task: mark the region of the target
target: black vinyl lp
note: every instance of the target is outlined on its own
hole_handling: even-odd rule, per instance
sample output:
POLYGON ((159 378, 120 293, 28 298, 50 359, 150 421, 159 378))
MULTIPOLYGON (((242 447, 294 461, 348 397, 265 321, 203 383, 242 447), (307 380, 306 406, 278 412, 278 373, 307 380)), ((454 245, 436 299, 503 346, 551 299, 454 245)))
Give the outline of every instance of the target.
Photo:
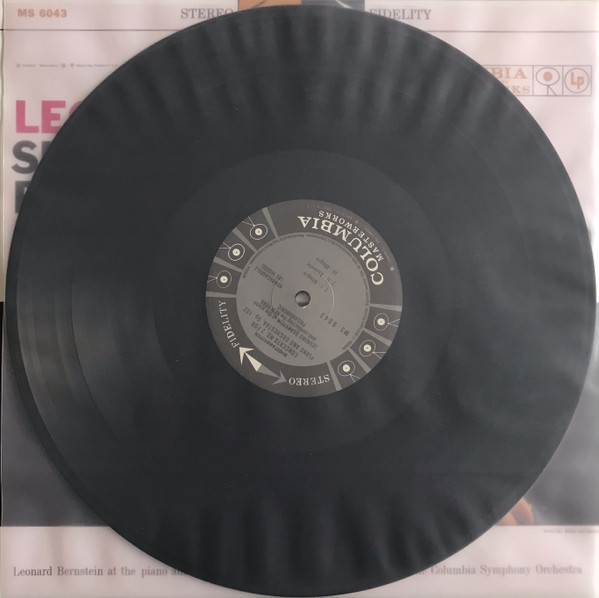
POLYGON ((447 557, 483 533, 523 495, 554 452, 577 405, 591 350, 595 297, 592 257, 582 211, 562 163, 533 118, 497 80, 463 54, 426 33, 373 15, 322 7, 277 7, 229 15, 174 34, 135 57, 106 80, 76 110, 48 150, 25 197, 10 253, 6 306, 8 339, 20 392, 47 451, 75 490, 110 527, 155 558, 203 580, 241 590, 280 595, 320 595, 356 591, 401 579, 447 557))

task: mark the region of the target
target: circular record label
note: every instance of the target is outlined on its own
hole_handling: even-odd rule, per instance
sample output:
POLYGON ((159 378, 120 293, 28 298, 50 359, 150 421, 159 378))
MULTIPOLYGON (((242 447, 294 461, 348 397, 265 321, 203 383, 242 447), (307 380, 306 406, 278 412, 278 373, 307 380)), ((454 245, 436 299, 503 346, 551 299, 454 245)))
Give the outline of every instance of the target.
POLYGON ((372 226, 354 213, 338 205, 322 201, 292 200, 271 205, 249 216, 230 232, 217 251, 208 276, 206 298, 208 320, 216 343, 227 361, 244 377, 258 386, 278 394, 301 397, 325 395, 346 388, 370 373, 389 349, 397 332, 402 310, 402 286, 397 264, 387 244, 372 226))

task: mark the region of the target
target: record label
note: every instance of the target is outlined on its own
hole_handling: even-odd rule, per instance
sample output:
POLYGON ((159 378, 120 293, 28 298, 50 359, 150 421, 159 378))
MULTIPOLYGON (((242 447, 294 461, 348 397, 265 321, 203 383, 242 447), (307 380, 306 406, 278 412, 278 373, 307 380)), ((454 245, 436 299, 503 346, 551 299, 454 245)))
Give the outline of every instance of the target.
POLYGON ((402 310, 402 285, 396 261, 388 246, 377 231, 363 219, 346 208, 327 202, 304 200, 290 200, 266 207, 243 220, 224 240, 214 258, 207 282, 206 303, 209 324, 216 343, 231 366, 247 379, 260 387, 279 394, 300 397, 318 396, 338 391, 357 382, 373 369, 389 349, 397 332, 402 310))

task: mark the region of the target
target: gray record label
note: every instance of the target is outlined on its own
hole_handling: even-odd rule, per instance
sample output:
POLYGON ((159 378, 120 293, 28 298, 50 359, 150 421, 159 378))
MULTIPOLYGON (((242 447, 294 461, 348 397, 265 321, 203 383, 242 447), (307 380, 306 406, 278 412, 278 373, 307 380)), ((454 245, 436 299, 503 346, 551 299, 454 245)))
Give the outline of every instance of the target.
POLYGON ((281 395, 307 397, 332 393, 352 385, 370 372, 389 349, 397 332, 402 310, 402 286, 396 262, 384 240, 369 224, 351 211, 332 203, 306 200, 292 200, 271 205, 247 217, 225 238, 212 263, 207 283, 206 302, 208 319, 214 339, 227 361, 244 377, 260 387, 281 395))

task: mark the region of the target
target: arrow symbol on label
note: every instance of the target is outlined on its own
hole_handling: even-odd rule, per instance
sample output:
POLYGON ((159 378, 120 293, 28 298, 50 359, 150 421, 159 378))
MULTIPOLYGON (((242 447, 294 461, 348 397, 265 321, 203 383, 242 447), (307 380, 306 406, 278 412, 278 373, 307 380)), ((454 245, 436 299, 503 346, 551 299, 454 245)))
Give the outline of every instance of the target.
POLYGON ((282 383, 287 381, 281 370, 279 374, 273 372, 251 355, 248 353, 254 349, 252 348, 239 347, 240 358, 240 362, 242 365, 245 356, 257 373, 261 373, 278 379, 272 383, 273 385, 282 383))

